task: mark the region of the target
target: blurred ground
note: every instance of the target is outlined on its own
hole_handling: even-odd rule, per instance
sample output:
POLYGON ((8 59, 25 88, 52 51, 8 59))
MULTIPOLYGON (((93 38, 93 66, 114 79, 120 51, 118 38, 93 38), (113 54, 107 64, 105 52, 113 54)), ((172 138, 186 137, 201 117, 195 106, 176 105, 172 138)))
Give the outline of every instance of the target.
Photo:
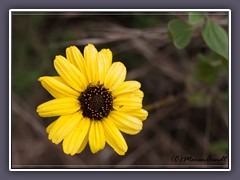
MULTIPOLYGON (((216 69, 207 69, 199 63, 199 54, 211 57, 211 53, 201 38, 199 29, 195 29, 193 39, 186 49, 180 50, 175 47, 169 39, 167 26, 168 22, 175 18, 187 19, 187 13, 153 13, 149 14, 131 13, 57 13, 48 14, 38 13, 15 13, 12 17, 12 155, 12 165, 16 168, 72 167, 76 168, 103 167, 117 168, 122 167, 169 168, 227 168, 228 162, 228 121, 228 71, 222 70, 216 75, 212 72, 216 69), (119 156, 108 146, 102 151, 94 155, 90 151, 88 147, 79 155, 73 157, 65 155, 62 151, 61 145, 56 146, 47 139, 45 127, 56 118, 40 118, 36 112, 36 106, 52 98, 37 80, 42 75, 56 75, 53 65, 54 55, 65 55, 65 48, 70 45, 77 45, 81 51, 88 42, 94 44, 98 50, 109 47, 113 53, 114 61, 121 61, 126 65, 128 72, 127 79, 135 79, 142 83, 141 89, 145 92, 143 105, 149 112, 149 117, 144 123, 143 130, 136 136, 124 135, 128 145, 129 149, 125 156, 119 156), (192 161, 188 160, 181 162, 178 158, 191 157, 192 161), (210 78, 210 83, 202 82, 207 79, 210 78), (220 159, 226 155, 225 161, 220 159), (212 160, 202 161, 207 158, 212 160), (199 74, 203 76, 199 78, 199 74)), ((227 30, 228 26, 228 15, 224 13, 211 13, 210 18, 219 24, 227 30)))

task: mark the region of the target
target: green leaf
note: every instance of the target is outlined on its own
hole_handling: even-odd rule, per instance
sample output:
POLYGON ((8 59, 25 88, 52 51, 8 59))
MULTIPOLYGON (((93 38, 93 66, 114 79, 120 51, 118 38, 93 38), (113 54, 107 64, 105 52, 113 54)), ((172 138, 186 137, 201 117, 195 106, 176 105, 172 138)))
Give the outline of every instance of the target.
POLYGON ((202 29, 202 35, 204 40, 210 49, 227 59, 228 59, 228 36, 224 29, 222 27, 215 23, 210 20, 207 20, 204 25, 202 29))
POLYGON ((193 31, 194 30, 192 25, 189 24, 183 20, 179 19, 177 19, 170 21, 168 24, 168 28, 170 33, 173 40, 174 45, 178 48, 181 49, 187 46, 191 40, 193 31))
POLYGON ((204 55, 200 54, 198 56, 198 60, 195 68, 193 72, 193 81, 198 82, 200 79, 200 81, 204 81, 207 85, 211 85, 213 84, 221 78, 226 75, 227 72, 223 64, 221 59, 217 58, 216 53, 214 56, 214 54, 209 57, 205 57, 204 55))
POLYGON ((195 25, 200 22, 204 19, 204 14, 203 14, 199 12, 190 12, 188 17, 188 21, 191 25, 195 25))

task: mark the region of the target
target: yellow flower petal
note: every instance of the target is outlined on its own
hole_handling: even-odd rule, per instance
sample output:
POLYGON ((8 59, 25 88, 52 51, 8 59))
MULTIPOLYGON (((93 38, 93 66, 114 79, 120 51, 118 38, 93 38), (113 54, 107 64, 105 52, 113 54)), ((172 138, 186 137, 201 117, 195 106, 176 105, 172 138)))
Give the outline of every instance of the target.
POLYGON ((86 118, 82 118, 79 122, 78 124, 72 132, 63 140, 63 145, 62 143, 64 153, 67 154, 73 155, 77 153, 78 151, 80 154, 80 149, 81 151, 85 148, 86 144, 86 137, 88 133, 90 125, 90 119, 86 118))
POLYGON ((118 96, 134 96, 134 97, 142 99, 144 97, 144 93, 139 89, 135 90, 131 92, 129 92, 117 95, 118 96))
POLYGON ((82 142, 82 143, 76 153, 79 154, 84 150, 87 144, 88 140, 88 134, 87 134, 82 142))
POLYGON ((148 116, 148 112, 147 111, 143 109, 138 109, 140 110, 136 110, 126 113, 137 118, 143 121, 146 120, 147 116, 148 116))
POLYGON ((49 125, 48 126, 46 129, 46 132, 49 133, 53 127, 56 122, 56 120, 54 121, 49 125))
POLYGON ((143 98, 144 97, 144 93, 140 90, 138 90, 140 89, 136 90, 130 93, 132 94, 136 97, 143 98))
POLYGON ((74 89, 81 92, 82 91, 86 89, 87 85, 88 85, 86 80, 82 73, 71 63, 68 61, 62 56, 56 56, 56 58, 54 61, 54 66, 58 73, 67 84, 74 89))
POLYGON ((107 73, 104 83, 105 87, 110 89, 110 91, 113 91, 114 90, 125 80, 126 76, 126 67, 120 62, 116 62, 112 64, 108 72, 107 73))
POLYGON ((68 115, 62 116, 56 120, 56 122, 49 133, 49 140, 52 140, 53 143, 58 144, 75 128, 78 123, 82 118, 82 114, 78 112, 70 115, 68 115))
POLYGON ((106 58, 107 57, 106 61, 108 62, 107 65, 108 63, 107 67, 106 65, 107 69, 109 69, 112 63, 112 53, 110 49, 102 49, 100 52, 104 54, 105 54, 106 58))
POLYGON ((97 71, 98 71, 97 66, 98 66, 97 61, 97 56, 98 52, 94 45, 90 44, 88 44, 84 49, 84 57, 86 64, 86 71, 88 82, 94 85, 98 83, 99 79, 97 71))
POLYGON ((51 77, 47 76, 43 76, 45 77, 40 77, 38 80, 40 81, 42 85, 52 96, 56 98, 69 97, 78 98, 80 95, 80 93, 74 90, 67 85, 60 76, 51 77))
POLYGON ((116 97, 113 101, 113 108, 116 110, 122 111, 126 111, 126 112, 130 111, 130 112, 134 110, 141 109, 142 107, 142 98, 137 97, 133 94, 129 93, 126 93, 116 97))
POLYGON ((122 112, 116 111, 111 111, 109 115, 109 116, 112 120, 118 129, 123 132, 128 134, 132 135, 136 134, 140 132, 142 128, 142 120, 141 122, 138 118, 131 116, 130 116, 122 112))
POLYGON ((108 49, 103 49, 98 53, 97 57, 98 69, 98 75, 100 84, 103 84, 104 82, 104 80, 109 69, 111 65, 112 61, 112 54, 110 50, 108 49))
POLYGON ((113 96, 115 96, 125 93, 131 92, 136 90, 140 88, 141 86, 141 84, 137 81, 127 81, 123 82, 123 83, 119 85, 119 87, 112 92, 113 94, 113 96))
POLYGON ((85 61, 82 54, 79 49, 75 46, 71 46, 67 48, 66 51, 66 55, 68 60, 74 65, 76 66, 74 67, 77 67, 83 75, 86 75, 85 65, 85 61))
POLYGON ((43 117, 51 117, 65 115, 73 113, 79 110, 80 108, 79 102, 77 99, 71 98, 59 98, 57 99, 51 100, 44 103, 38 106, 37 109, 38 114, 43 117))
POLYGON ((91 122, 91 126, 89 132, 89 145, 92 153, 96 153, 97 152, 105 147, 105 138, 104 131, 101 121, 97 121, 93 120, 91 122))
POLYGON ((128 147, 125 140, 122 135, 119 131, 117 127, 114 124, 111 119, 107 118, 106 118, 102 120, 102 122, 104 129, 106 140, 107 143, 120 155, 124 155, 128 148, 128 147))
POLYGON ((142 98, 136 97, 134 94, 128 93, 124 94, 123 94, 116 97, 115 98, 113 101, 114 104, 119 104, 123 103, 127 104, 129 101, 129 103, 134 102, 140 103, 141 105, 142 101, 142 98))

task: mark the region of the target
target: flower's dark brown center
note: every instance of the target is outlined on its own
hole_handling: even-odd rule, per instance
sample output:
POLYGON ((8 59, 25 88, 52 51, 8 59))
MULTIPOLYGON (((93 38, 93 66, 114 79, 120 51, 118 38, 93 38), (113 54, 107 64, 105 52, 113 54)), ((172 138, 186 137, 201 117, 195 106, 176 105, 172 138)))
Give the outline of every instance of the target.
POLYGON ((85 91, 81 93, 79 99, 81 106, 82 113, 84 117, 87 117, 93 120, 100 120, 105 117, 107 117, 111 110, 113 110, 113 98, 111 92, 110 92, 102 85, 97 85, 95 86, 89 85, 85 91))

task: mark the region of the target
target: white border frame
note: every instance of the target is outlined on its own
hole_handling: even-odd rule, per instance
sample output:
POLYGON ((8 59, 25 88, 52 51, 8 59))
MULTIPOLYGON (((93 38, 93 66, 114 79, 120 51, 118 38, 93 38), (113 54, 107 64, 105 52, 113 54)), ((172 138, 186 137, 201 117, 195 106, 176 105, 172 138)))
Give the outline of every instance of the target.
POLYGON ((10 9, 9 12, 9 171, 231 171, 231 10, 229 9, 10 9), (12 33, 11 29, 12 21, 12 12, 171 12, 169 11, 176 12, 188 12, 192 11, 203 12, 205 11, 210 12, 228 12, 229 18, 229 24, 228 28, 229 38, 229 65, 229 122, 229 146, 228 169, 149 169, 112 169, 69 169, 32 169, 22 169, 12 168, 12 161, 11 157, 12 149, 11 142, 12 144, 11 137, 11 122, 12 104, 11 100, 12 100, 11 94, 12 88, 11 84, 12 80, 11 76, 12 70, 12 58, 11 53, 12 41, 12 33))

